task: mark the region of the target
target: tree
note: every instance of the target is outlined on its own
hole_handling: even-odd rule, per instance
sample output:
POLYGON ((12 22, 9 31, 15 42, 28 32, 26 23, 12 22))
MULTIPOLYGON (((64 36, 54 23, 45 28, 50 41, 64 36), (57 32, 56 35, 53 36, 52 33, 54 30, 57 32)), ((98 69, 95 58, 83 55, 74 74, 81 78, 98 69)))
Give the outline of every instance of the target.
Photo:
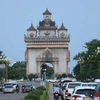
POLYGON ((47 78, 52 78, 54 74, 54 72, 53 68, 48 66, 46 69, 46 74, 47 78))
POLYGON ((60 75, 59 73, 57 76, 57 79, 61 79, 62 77, 61 73, 60 75))
POLYGON ((32 73, 28 75, 29 80, 30 80, 31 82, 34 77, 34 73, 33 75, 32 73))
POLYGON ((21 61, 17 62, 13 65, 14 66, 9 67, 8 71, 9 73, 8 72, 9 79, 20 79, 26 77, 26 63, 23 61, 19 62, 21 61))
POLYGON ((66 75, 68 74, 64 73, 62 74, 62 78, 64 78, 68 76, 66 75))
POLYGON ((100 47, 100 40, 94 39, 92 41, 88 42, 85 43, 85 49, 87 50, 77 54, 73 59, 77 61, 77 63, 73 70, 75 75, 78 80, 84 80, 88 79, 92 80, 92 78, 97 78, 98 76, 97 72, 98 74, 99 72, 98 73, 99 69, 99 65, 100 57, 99 53, 97 53, 97 47, 100 47))

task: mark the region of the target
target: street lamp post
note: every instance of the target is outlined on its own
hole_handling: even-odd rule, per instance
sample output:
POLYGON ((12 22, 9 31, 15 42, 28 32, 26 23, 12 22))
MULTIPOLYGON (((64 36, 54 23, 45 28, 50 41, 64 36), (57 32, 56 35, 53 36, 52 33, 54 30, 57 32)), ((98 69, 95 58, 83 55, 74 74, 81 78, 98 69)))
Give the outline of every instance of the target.
POLYGON ((46 86, 46 69, 41 69, 42 71, 42 76, 43 86, 46 86))

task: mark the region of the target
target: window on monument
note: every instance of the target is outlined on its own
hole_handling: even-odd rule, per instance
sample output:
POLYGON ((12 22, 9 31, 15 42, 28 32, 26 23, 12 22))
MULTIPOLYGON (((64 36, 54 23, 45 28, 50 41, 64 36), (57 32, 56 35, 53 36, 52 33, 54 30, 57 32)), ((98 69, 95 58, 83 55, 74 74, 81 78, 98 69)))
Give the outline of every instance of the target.
POLYGON ((46 16, 46 19, 49 19, 49 16, 46 16))
POLYGON ((65 33, 62 32, 60 35, 60 37, 63 37, 61 38, 65 37, 65 33))
POLYGON ((34 35, 32 32, 30 35, 31 38, 35 36, 34 35))

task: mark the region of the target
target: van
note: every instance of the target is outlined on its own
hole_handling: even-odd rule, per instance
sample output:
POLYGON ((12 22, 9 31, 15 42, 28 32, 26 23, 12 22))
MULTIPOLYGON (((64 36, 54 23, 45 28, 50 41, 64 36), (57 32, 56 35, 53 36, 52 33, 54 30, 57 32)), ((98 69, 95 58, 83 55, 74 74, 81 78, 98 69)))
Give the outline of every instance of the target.
POLYGON ((15 90, 16 90, 17 82, 13 81, 9 81, 11 82, 6 82, 5 81, 4 86, 7 85, 12 85, 14 89, 15 90))

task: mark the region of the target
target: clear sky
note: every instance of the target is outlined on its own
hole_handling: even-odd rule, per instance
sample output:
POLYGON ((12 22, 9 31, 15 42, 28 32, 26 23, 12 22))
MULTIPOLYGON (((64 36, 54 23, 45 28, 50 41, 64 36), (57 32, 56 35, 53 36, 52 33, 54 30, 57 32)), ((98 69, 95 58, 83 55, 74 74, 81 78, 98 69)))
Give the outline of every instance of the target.
POLYGON ((42 12, 43 13, 47 7, 52 14, 52 20, 55 21, 59 29, 63 20, 64 25, 68 30, 68 34, 70 34, 71 42, 70 40, 69 48, 71 56, 70 62, 69 67, 70 65, 70 72, 76 64, 74 60, 73 62, 73 58, 79 51, 80 53, 82 49, 82 45, 86 42, 90 41, 93 39, 100 39, 100 0, 0 0, 0 50, 4 52, 3 53, 13 61, 22 61, 26 60, 24 58, 26 47, 24 40, 24 34, 27 34, 27 30, 30 26, 30 25, 32 21, 35 28, 36 28, 40 20, 41 21, 43 18, 42 12))

